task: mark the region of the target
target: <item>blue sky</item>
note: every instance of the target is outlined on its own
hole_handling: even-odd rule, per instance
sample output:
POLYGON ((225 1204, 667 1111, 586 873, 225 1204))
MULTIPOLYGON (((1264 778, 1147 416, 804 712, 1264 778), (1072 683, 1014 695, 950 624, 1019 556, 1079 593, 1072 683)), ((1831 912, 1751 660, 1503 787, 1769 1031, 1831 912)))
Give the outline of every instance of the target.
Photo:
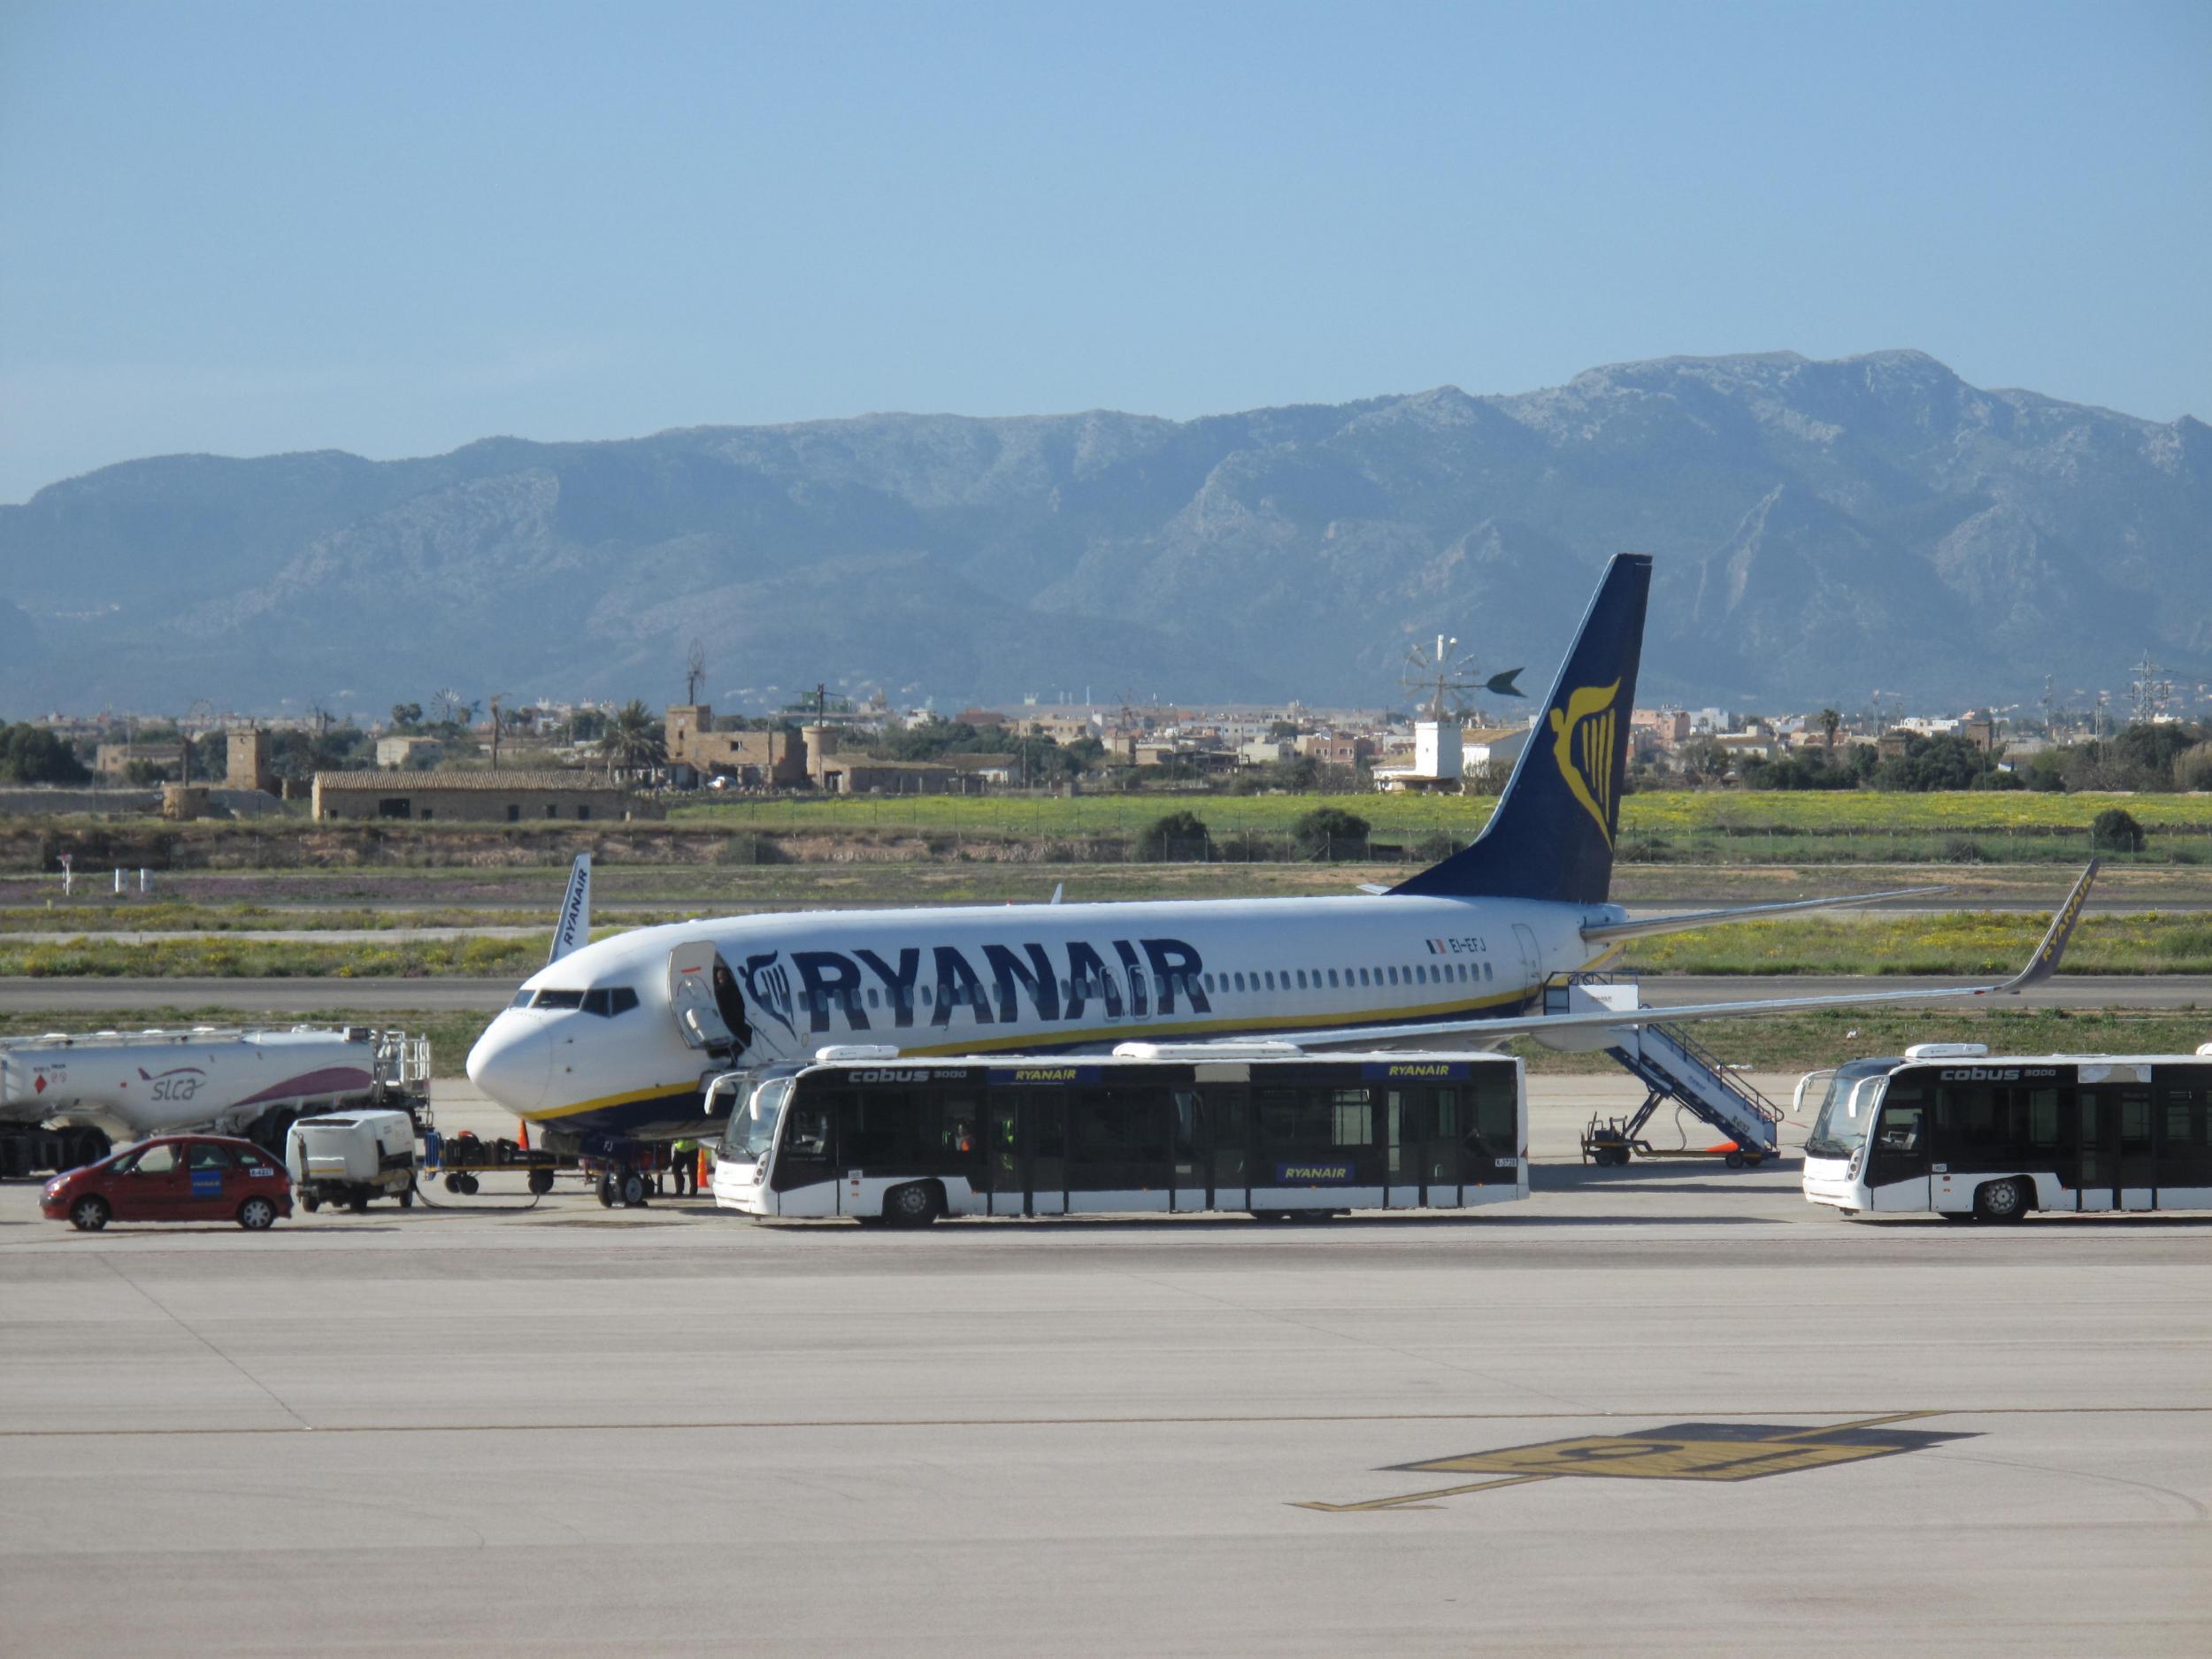
POLYGON ((2212 5, 106 5, 14 0, 0 11, 0 502, 104 464, 152 453, 345 449, 376 457, 435 452, 495 432, 554 440, 904 409, 1012 414, 1106 406, 1174 416, 1457 384, 1475 392, 1522 390, 1628 357, 1788 348, 1822 357, 1913 345, 1982 385, 2020 386, 2160 419, 2212 411, 2212 5))

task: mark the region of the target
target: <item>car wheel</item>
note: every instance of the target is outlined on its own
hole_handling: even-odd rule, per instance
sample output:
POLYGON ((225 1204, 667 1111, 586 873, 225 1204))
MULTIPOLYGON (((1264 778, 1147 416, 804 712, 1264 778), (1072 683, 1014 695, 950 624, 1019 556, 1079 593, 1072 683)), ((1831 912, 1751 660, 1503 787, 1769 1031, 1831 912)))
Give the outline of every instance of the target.
POLYGON ((80 1231, 95 1232, 101 1230, 108 1224, 111 1211, 106 1201, 96 1195, 88 1195, 77 1200, 72 1207, 70 1217, 73 1225, 80 1231))
POLYGON ((929 1225, 936 1217, 942 1204, 934 1183, 917 1182, 893 1188, 886 1195, 883 1202, 884 1218, 894 1225, 915 1227, 929 1225))
POLYGON ((250 1196, 242 1202, 237 1213, 237 1220, 242 1228, 250 1231, 266 1230, 273 1226, 277 1217, 275 1206, 268 1198, 258 1196, 250 1196))
POLYGON ((1981 1220, 1996 1223, 2013 1223, 2022 1219, 2029 1207, 2027 1196, 2021 1180, 2008 1178, 1986 1183, 1976 1191, 1973 1213, 1981 1220))

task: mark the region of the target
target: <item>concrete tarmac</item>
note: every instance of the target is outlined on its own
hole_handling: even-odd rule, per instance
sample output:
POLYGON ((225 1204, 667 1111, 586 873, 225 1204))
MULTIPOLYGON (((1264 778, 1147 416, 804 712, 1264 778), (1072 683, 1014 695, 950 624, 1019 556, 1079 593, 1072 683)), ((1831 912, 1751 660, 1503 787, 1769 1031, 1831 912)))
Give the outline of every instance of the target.
MULTIPOLYGON (((1538 1195, 1494 1210, 1271 1226, 1239 1218, 949 1224, 917 1235, 743 1221, 689 1199, 610 1213, 569 1183, 534 1210, 518 1191, 281 1223, 274 1232, 119 1226, 93 1236, 35 1219, 27 1183, 0 1189, 0 1627, 21 1653, 959 1654, 2203 1654, 2212 1631, 2212 1217, 2041 1218, 2008 1229, 1833 1219, 1797 1197, 1794 1165, 1733 1172, 1707 1162, 1584 1170, 1572 1151, 1584 1117, 1630 1102, 1624 1079, 1543 1079, 1532 1123, 1538 1195)), ((442 1088, 441 1120, 498 1126, 480 1101, 442 1088)))
MULTIPOLYGON (((217 1007, 302 1014, 374 1013, 383 1009, 418 1009, 495 1011, 511 999, 517 981, 502 979, 299 979, 211 978, 66 979, 0 977, 0 1010, 35 1009, 88 1013, 159 1006, 217 1007)), ((1651 1003, 1684 1004, 1785 996, 1893 992, 1908 988, 1975 984, 1976 976, 1648 976, 1643 981, 1651 1003)), ((2083 1008, 2212 1009, 2212 977, 2195 975, 2062 975, 2019 999, 2019 1006, 2083 1008)))

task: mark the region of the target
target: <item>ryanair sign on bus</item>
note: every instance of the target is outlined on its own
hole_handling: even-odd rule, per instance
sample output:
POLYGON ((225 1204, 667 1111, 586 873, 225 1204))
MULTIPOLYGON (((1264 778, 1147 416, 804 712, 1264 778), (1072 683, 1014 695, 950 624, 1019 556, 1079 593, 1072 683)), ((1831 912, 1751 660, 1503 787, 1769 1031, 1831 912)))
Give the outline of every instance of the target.
POLYGON ((1467 1063, 1420 1061, 1417 1062, 1372 1062, 1363 1064, 1363 1077, 1370 1080, 1439 1080, 1463 1079, 1471 1076, 1471 1069, 1467 1063))
POLYGON ((1280 1186, 1313 1185, 1348 1185, 1356 1179, 1352 1164, 1348 1161, 1319 1163, 1283 1163, 1277 1165, 1276 1184, 1280 1186))
POLYGON ((1100 1067, 1070 1064, 990 1068, 987 1079, 992 1086, 1021 1085, 1060 1086, 1094 1083, 1100 1081, 1100 1067))

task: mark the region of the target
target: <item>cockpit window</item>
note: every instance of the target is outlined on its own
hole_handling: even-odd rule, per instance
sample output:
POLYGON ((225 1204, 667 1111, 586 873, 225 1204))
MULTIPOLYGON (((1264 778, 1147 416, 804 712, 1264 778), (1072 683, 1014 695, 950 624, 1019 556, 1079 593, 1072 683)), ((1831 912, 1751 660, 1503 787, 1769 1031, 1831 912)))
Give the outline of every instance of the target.
POLYGON ((526 987, 518 991, 509 1005, 512 1009, 523 1009, 530 1007, 536 994, 533 989, 526 987))
POLYGON ((519 994, 513 1006, 531 1006, 539 1010, 577 1010, 604 1018, 617 1017, 639 1006, 640 998, 634 987, 615 987, 583 990, 564 989, 541 989, 534 994, 526 992, 519 994))

